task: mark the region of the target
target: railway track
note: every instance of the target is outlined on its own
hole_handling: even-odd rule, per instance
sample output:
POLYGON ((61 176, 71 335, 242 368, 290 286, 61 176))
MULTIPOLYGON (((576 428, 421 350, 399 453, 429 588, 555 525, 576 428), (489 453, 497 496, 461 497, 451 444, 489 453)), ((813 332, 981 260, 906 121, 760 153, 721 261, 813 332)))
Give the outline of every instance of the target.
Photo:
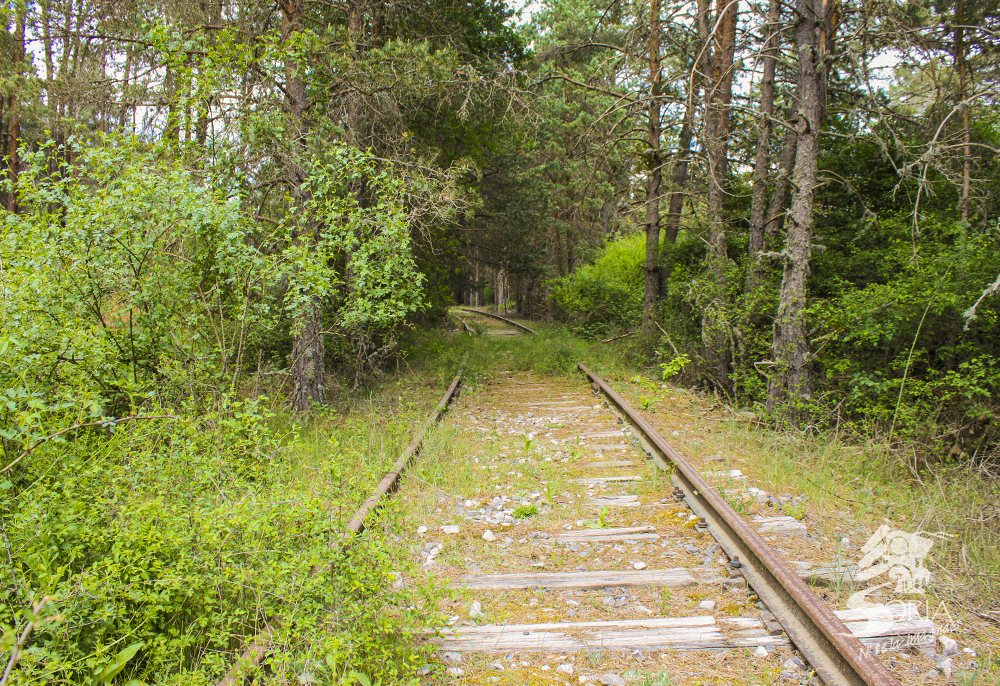
POLYGON ((497 336, 515 336, 521 334, 537 334, 534 330, 514 320, 487 311, 468 308, 456 308, 449 313, 461 323, 466 333, 474 334, 475 330, 470 326, 467 320, 476 322, 486 335, 497 336))
POLYGON ((912 604, 833 612, 803 580, 831 579, 845 571, 785 557, 783 533, 796 537, 797 550, 809 552, 803 526, 787 517, 770 517, 752 525, 725 500, 734 473, 724 469, 701 474, 602 378, 581 365, 580 381, 554 381, 517 373, 501 374, 503 380, 457 398, 461 371, 396 465, 351 522, 345 541, 363 529, 365 516, 393 489, 419 449, 427 429, 451 405, 442 433, 448 449, 427 460, 416 460, 403 507, 411 533, 410 546, 421 573, 406 583, 436 582, 444 586, 442 625, 427 628, 446 665, 444 684, 562 684, 814 683, 886 686, 913 681, 893 659, 893 670, 872 654, 902 646, 934 650, 934 626, 912 604))

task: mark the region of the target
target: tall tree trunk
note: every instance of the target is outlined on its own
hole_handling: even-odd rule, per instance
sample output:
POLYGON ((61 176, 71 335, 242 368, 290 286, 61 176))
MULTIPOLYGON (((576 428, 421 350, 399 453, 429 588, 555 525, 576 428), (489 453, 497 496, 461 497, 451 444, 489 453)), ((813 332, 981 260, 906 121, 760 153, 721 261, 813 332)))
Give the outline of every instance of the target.
POLYGON ((696 106, 699 96, 699 89, 700 80, 696 74, 693 80, 681 128, 678 137, 678 146, 673 171, 667 221, 664 231, 664 240, 669 243, 675 243, 678 235, 688 174, 693 133, 693 125, 696 106))
MULTIPOLYGON (((19 143, 20 131, 19 106, 16 91, 9 96, 6 109, 7 115, 7 148, 4 152, 7 156, 7 180, 11 183, 5 204, 7 211, 14 212, 18 211, 17 192, 17 181, 20 162, 19 157, 19 143)), ((15 73, 23 73, 22 63, 25 59, 25 6, 20 3, 15 3, 13 41, 10 58, 12 63, 17 65, 15 73)))
POLYGON ((708 272, 715 285, 713 298, 703 306, 702 337, 710 372, 718 385, 727 391, 730 385, 729 368, 731 355, 728 319, 729 294, 728 271, 730 266, 726 246, 725 206, 728 187, 728 146, 737 18, 737 3, 725 0, 716 0, 717 30, 709 36, 707 9, 699 13, 699 28, 702 33, 702 40, 707 42, 703 73, 709 74, 705 95, 706 142, 708 177, 708 272))
MULTIPOLYGON (((293 407, 300 412, 307 412, 313 403, 325 404, 325 350, 322 331, 322 301, 316 296, 303 307, 293 323, 293 342, 291 355, 293 387, 291 397, 293 407)), ((289 57, 285 63, 286 75, 286 90, 288 105, 297 128, 297 144, 304 155, 309 128, 307 113, 308 102, 305 82, 301 74, 301 66, 289 57)), ((283 0, 281 4, 283 37, 287 43, 303 28, 302 0, 283 0)), ((301 217, 308 217, 304 207, 309 197, 303 186, 307 178, 305 171, 294 159, 289 174, 293 184, 292 195, 301 217)), ((315 244, 319 227, 313 220, 306 218, 301 222, 294 235, 294 240, 302 244, 315 244)))
MULTIPOLYGON (((825 0, 797 0, 795 6, 797 17, 798 86, 797 145, 792 184, 792 197, 786 230, 783 276, 772 344, 772 356, 775 363, 774 373, 769 382, 767 408, 772 411, 789 398, 799 401, 806 401, 811 395, 810 353, 804 316, 811 251, 815 191, 817 183, 819 144, 826 104, 827 56, 832 46, 832 28, 836 23, 825 0)), ((791 407, 788 415, 793 424, 798 424, 804 415, 801 407, 791 407)))
MULTIPOLYGON (((961 112, 963 139, 963 169, 960 208, 962 221, 968 221, 971 189, 971 127, 968 107, 963 106, 961 112)), ((965 36, 964 0, 958 0, 956 11, 956 20, 954 57, 959 79, 959 87, 958 98, 961 103, 967 96, 967 70, 965 36)))
POLYGON ((660 22, 661 0, 651 0, 650 13, 649 59, 650 79, 650 100, 648 110, 649 169, 647 174, 646 193, 646 228, 643 309, 643 329, 647 332, 653 331, 655 310, 659 289, 659 258, 660 226, 659 198, 662 175, 660 104, 659 98, 662 84, 662 74, 660 52, 660 22))
POLYGON ((766 20, 766 37, 764 41, 760 102, 761 114, 759 122, 752 191, 752 202, 748 249, 750 266, 745 291, 747 295, 752 297, 762 283, 763 271, 760 267, 761 255, 765 248, 765 228, 768 208, 767 189, 770 173, 770 156, 769 151, 773 126, 775 68, 777 59, 780 14, 781 10, 780 0, 770 0, 766 20))

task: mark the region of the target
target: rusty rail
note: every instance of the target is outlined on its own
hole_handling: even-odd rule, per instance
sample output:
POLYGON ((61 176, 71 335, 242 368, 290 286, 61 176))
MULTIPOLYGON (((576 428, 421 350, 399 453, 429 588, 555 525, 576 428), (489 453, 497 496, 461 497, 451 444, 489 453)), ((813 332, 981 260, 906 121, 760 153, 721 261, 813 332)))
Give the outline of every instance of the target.
POLYGON ((449 403, 455 395, 460 384, 465 362, 462 366, 430 415, 423 423, 400 457, 378 485, 373 493, 361 506, 347 526, 344 536, 345 540, 358 533, 364 529, 364 520, 396 486, 402 473, 406 469, 421 446, 428 428, 439 419, 449 403))
POLYGON ((831 686, 899 686, 899 682, 846 627, 830 609, 798 576, 795 572, 722 497, 665 439, 601 378, 581 364, 577 367, 591 379, 595 391, 601 391, 618 409, 636 432, 644 449, 663 469, 672 469, 671 481, 684 492, 684 499, 695 514, 704 519, 710 532, 730 559, 740 558, 742 574, 822 680, 831 686))
MULTIPOLYGON (((409 465, 420 448, 427 431, 434 422, 438 421, 452 399, 456 397, 467 358, 462 363, 459 370, 450 385, 429 416, 422 424, 400 457, 380 482, 373 493, 361 506, 347 526, 340 539, 342 544, 350 544, 354 537, 364 529, 364 522, 367 517, 397 485, 402 473, 409 465)), ((262 663, 270 651, 273 626, 278 624, 278 620, 273 619, 265 623, 265 629, 253 639, 241 655, 236 664, 226 673, 216 686, 235 686, 243 683, 244 679, 240 668, 257 667, 262 663)), ((316 573, 318 569, 313 569, 310 573, 316 573)))
POLYGON ((467 308, 458 308, 465 311, 488 316, 506 323, 531 334, 537 334, 537 332, 530 328, 512 320, 493 313, 467 308))

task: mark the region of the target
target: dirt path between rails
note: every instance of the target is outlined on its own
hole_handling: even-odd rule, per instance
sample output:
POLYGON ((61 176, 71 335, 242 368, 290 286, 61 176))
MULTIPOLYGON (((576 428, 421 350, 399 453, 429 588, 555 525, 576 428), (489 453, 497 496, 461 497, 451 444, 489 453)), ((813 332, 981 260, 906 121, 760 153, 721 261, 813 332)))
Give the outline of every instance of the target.
MULTIPOLYGON (((449 669, 445 675, 428 675, 429 683, 482 684, 808 684, 810 671, 793 663, 797 656, 782 636, 771 636, 759 618, 763 609, 743 583, 725 584, 724 558, 711 536, 697 531, 690 511, 670 498, 671 484, 634 446, 618 419, 584 383, 509 372, 493 383, 462 395, 410 474, 403 505, 415 559, 426 577, 444 585, 445 627, 438 641, 449 669), (766 656, 751 656, 758 645, 768 651, 766 656)), ((740 504, 746 517, 784 515, 748 492, 740 476, 715 460, 706 461, 716 485, 740 504)), ((773 534, 772 543, 787 560, 829 560, 828 542, 801 529, 788 536, 773 534)), ((891 662, 902 683, 918 683, 913 668, 926 673, 934 664, 914 653, 891 662)), ((711 413, 688 406, 683 409, 698 412, 696 423, 680 415, 675 432, 686 432, 686 441, 697 441, 698 425, 711 421, 711 413)))

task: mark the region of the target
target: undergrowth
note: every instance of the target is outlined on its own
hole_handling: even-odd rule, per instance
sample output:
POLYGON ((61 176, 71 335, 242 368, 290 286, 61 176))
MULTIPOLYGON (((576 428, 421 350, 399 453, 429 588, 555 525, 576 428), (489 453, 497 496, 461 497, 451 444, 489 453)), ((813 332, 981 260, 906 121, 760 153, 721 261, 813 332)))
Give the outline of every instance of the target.
POLYGON ((180 421, 135 423, 48 444, 15 469, 0 486, 4 552, 0 557, 3 646, 9 652, 33 617, 31 608, 44 598, 11 681, 20 684, 210 684, 218 681, 248 644, 268 625, 273 628, 268 672, 254 675, 268 683, 355 683, 357 673, 385 683, 406 683, 428 659, 413 637, 425 625, 412 591, 397 590, 392 583, 406 568, 387 522, 345 548, 339 540, 347 520, 394 458, 411 430, 405 413, 385 421, 380 414, 318 418, 306 428, 269 412, 261 401, 198 408, 180 415, 180 421))

